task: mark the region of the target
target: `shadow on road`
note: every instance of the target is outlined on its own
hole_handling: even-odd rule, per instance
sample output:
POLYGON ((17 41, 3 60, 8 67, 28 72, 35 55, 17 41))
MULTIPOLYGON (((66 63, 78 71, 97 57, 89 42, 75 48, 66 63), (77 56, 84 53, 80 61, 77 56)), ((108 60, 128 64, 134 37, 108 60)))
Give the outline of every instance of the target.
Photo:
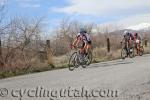
POLYGON ((93 65, 88 67, 88 68, 101 67, 109 67, 117 65, 122 65, 134 63, 131 61, 126 61, 122 60, 122 61, 109 62, 105 62, 94 64, 93 65))

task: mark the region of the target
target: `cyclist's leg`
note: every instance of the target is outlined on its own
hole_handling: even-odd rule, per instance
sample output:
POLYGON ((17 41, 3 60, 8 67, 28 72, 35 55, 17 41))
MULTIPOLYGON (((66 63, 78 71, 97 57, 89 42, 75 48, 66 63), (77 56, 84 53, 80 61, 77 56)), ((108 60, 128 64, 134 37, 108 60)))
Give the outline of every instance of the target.
POLYGON ((86 42, 83 49, 85 55, 87 52, 87 48, 88 46, 86 42))
POLYGON ((85 46, 85 43, 83 41, 82 47, 80 49, 80 54, 84 54, 85 52, 85 48, 84 50, 85 46))
POLYGON ((89 42, 86 42, 84 48, 85 54, 89 54, 88 53, 91 47, 91 42, 87 43, 89 42))
POLYGON ((89 53, 92 48, 92 44, 91 41, 87 43, 86 53, 89 53))
POLYGON ((84 50, 85 48, 85 54, 87 55, 88 54, 89 46, 90 45, 86 44, 84 50))
POLYGON ((131 50, 132 46, 132 40, 129 40, 129 47, 131 50))
POLYGON ((129 40, 129 51, 131 48, 132 50, 134 46, 133 41, 133 40, 129 40))
POLYGON ((128 39, 127 44, 127 55, 129 55, 130 45, 130 41, 128 39))
POLYGON ((135 43, 136 54, 138 55, 138 45, 139 44, 135 43))
POLYGON ((136 54, 138 54, 137 44, 138 43, 134 42, 134 47, 136 51, 136 54))
POLYGON ((123 48, 127 51, 125 52, 128 52, 128 46, 126 45, 128 45, 127 41, 125 41, 124 46, 123 48))
POLYGON ((140 51, 140 48, 141 44, 139 42, 137 45, 138 49, 137 47, 138 52, 137 52, 139 56, 140 51))

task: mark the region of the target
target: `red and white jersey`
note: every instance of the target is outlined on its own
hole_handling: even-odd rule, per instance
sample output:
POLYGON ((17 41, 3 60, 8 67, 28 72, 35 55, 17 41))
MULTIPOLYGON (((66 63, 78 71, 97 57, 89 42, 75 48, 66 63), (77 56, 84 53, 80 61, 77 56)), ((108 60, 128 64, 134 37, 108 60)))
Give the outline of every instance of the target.
POLYGON ((135 35, 134 38, 135 42, 137 40, 141 40, 141 37, 139 36, 136 37, 135 35))

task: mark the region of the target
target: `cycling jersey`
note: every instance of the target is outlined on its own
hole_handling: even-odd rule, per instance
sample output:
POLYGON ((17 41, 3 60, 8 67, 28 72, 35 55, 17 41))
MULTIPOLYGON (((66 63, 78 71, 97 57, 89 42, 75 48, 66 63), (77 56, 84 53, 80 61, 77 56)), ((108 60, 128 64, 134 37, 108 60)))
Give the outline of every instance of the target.
POLYGON ((79 45, 80 42, 81 44, 80 53, 87 54, 89 49, 90 49, 92 44, 91 41, 91 36, 87 33, 86 32, 82 33, 80 33, 82 32, 78 33, 77 37, 73 43, 73 47, 77 47, 75 46, 79 45))
POLYGON ((79 33, 78 32, 77 39, 80 39, 81 40, 85 43, 91 43, 91 36, 87 33, 81 33, 83 34, 79 33))

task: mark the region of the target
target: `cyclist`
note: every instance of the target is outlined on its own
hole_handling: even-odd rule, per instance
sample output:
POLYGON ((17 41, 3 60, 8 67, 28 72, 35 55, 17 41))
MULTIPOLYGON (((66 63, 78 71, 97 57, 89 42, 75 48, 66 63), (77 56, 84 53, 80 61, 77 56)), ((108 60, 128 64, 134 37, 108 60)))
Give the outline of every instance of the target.
POLYGON ((134 38, 135 48, 137 52, 137 56, 139 53, 139 52, 141 44, 141 38, 139 34, 138 33, 134 33, 134 38))
POLYGON ((129 51, 133 46, 134 42, 133 44, 134 38, 134 37, 130 32, 126 31, 125 30, 122 42, 124 41, 126 50, 127 50, 127 53, 129 53, 129 51))
POLYGON ((78 43, 82 43, 82 47, 80 49, 80 53, 83 54, 88 54, 88 50, 90 49, 92 44, 91 37, 89 33, 87 33, 86 29, 82 28, 81 27, 80 31, 77 36, 75 40, 72 45, 74 48, 78 45, 80 44, 78 43))

